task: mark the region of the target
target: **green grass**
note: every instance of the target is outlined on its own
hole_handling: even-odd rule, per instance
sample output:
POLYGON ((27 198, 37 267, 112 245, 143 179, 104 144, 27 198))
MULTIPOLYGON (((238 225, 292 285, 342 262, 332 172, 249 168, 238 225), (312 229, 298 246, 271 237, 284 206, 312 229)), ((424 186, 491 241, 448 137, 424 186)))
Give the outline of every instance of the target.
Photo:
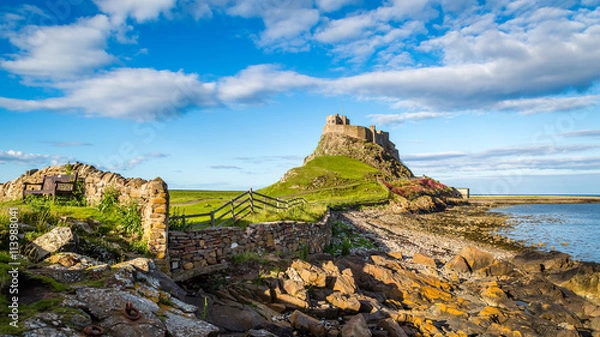
POLYGON ((268 195, 280 197, 302 197, 310 202, 321 203, 329 205, 352 204, 381 200, 387 198, 388 194, 387 189, 380 185, 376 180, 379 170, 357 160, 342 156, 324 156, 315 158, 303 166, 291 170, 285 180, 279 182, 258 191, 268 195))
MULTIPOLYGON (((389 194, 388 190, 377 181, 378 170, 360 161, 342 156, 324 156, 315 158, 303 166, 291 170, 284 180, 267 187, 258 190, 258 192, 274 197, 285 199, 301 197, 307 200, 307 204, 296 207, 286 211, 263 210, 260 203, 256 202, 253 214, 236 223, 237 226, 243 227, 250 223, 285 220, 313 222, 317 221, 322 217, 328 206, 349 205, 386 200, 389 194)), ((170 194, 170 216, 208 213, 244 192, 240 191, 206 191, 172 190, 170 194)), ((195 228, 203 228, 198 224, 203 224, 208 228, 209 216, 187 219, 187 224, 193 223, 195 228)), ((227 225, 233 225, 230 221, 227 225)))
POLYGON ((245 191, 220 191, 198 190, 169 190, 170 204, 171 214, 173 214, 173 210, 177 209, 180 214, 196 214, 209 212, 244 192, 245 191))

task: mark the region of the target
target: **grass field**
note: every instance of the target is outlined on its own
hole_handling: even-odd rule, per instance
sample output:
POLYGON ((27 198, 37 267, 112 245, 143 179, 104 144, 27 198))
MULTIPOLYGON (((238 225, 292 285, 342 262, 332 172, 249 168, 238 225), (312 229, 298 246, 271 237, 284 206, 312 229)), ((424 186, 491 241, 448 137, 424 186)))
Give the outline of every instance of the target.
POLYGON ((244 192, 245 191, 221 191, 199 190, 169 190, 171 215, 176 212, 190 214, 206 213, 220 206, 244 192))
MULTIPOLYGON (((388 190, 377 181, 378 170, 361 162, 347 157, 337 156, 316 157, 306 165, 290 170, 283 180, 257 191, 266 195, 283 199, 301 197, 307 200, 307 204, 285 211, 262 211, 257 207, 254 215, 245 219, 242 223, 281 220, 314 221, 320 218, 329 206, 356 204, 381 201, 388 198, 388 190)), ((208 213, 244 192, 245 191, 212 191, 170 190, 171 215, 186 215, 208 213)), ((198 222, 206 222, 208 217, 194 219, 198 222)))

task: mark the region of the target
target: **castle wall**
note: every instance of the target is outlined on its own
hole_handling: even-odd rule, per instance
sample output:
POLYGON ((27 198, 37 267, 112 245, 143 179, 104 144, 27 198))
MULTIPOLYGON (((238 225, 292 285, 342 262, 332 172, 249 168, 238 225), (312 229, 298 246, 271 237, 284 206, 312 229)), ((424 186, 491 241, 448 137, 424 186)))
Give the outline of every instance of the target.
POLYGON ((363 126, 349 125, 349 119, 345 118, 346 117, 337 115, 327 116, 326 123, 323 129, 323 134, 330 133, 334 133, 368 141, 377 144, 386 150, 391 156, 400 161, 398 150, 396 148, 394 143, 389 140, 389 133, 378 130, 376 130, 374 126, 368 128, 363 126))
POLYGON ((334 133, 343 134, 355 138, 363 139, 371 141, 373 136, 371 130, 367 128, 362 126, 348 125, 340 125, 326 124, 324 128, 323 133, 334 133))

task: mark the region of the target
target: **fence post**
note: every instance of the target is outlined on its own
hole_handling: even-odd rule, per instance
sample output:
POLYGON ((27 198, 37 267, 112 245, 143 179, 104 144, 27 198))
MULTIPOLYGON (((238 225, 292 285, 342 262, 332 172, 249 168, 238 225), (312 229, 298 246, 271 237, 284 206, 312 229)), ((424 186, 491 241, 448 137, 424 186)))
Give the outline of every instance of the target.
POLYGON ((252 214, 254 214, 254 205, 253 196, 253 192, 252 188, 249 189, 249 193, 250 209, 252 214))
POLYGON ((233 200, 230 200, 231 206, 231 207, 232 218, 234 225, 236 221, 235 214, 235 209, 233 200))
POLYGON ((211 227, 214 227, 215 226, 215 222, 214 213, 215 212, 211 211, 210 214, 211 227))

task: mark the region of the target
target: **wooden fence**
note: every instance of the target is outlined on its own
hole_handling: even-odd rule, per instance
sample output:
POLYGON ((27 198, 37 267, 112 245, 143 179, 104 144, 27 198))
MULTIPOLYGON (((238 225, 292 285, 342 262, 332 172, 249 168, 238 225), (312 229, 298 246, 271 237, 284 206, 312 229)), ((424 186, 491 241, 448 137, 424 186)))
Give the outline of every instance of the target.
POLYGON ((303 198, 280 199, 256 192, 251 189, 232 199, 210 212, 186 215, 180 215, 170 216, 170 221, 181 221, 181 227, 187 228, 188 219, 195 218, 204 218, 204 220, 193 224, 190 228, 209 225, 212 227, 219 227, 231 221, 233 223, 246 217, 259 209, 265 211, 269 209, 277 211, 283 210, 287 210, 298 205, 308 202, 303 198))

